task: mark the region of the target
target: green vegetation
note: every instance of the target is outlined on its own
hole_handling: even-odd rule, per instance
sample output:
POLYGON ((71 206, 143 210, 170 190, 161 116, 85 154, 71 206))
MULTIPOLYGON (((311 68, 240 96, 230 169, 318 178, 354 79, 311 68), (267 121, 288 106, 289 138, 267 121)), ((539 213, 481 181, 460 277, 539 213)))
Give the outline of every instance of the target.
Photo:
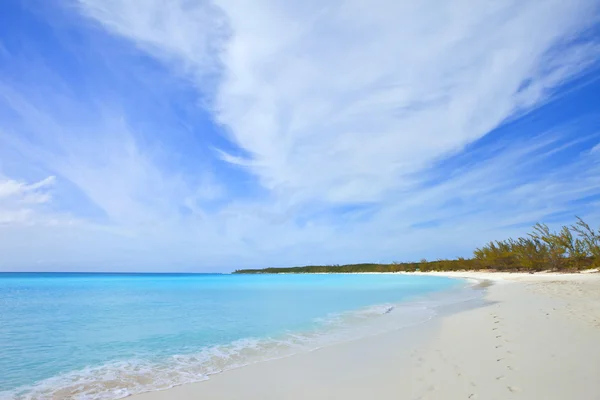
POLYGON ((472 259, 459 258, 454 260, 446 260, 428 261, 424 259, 418 262, 383 264, 363 264, 312 266, 285 268, 248 269, 235 271, 235 273, 331 273, 439 271, 483 270, 498 271, 532 272, 545 270, 560 271, 577 271, 585 269, 600 267, 600 232, 593 229, 581 219, 577 217, 577 222, 570 226, 563 226, 561 230, 555 232, 551 231, 547 225, 538 223, 533 228, 533 232, 524 237, 492 242, 475 250, 472 259))

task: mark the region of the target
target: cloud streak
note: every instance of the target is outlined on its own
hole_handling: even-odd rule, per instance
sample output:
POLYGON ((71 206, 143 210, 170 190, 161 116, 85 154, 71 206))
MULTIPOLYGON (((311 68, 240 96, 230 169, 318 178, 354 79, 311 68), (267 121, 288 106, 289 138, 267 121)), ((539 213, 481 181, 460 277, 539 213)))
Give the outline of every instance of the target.
POLYGON ((55 184, 55 177, 51 176, 41 181, 28 184, 24 182, 17 181, 0 177, 0 225, 5 224, 34 224, 37 220, 35 213, 37 207, 51 200, 50 188, 55 184))
POLYGON ((544 103, 555 87, 578 75, 597 59, 598 49, 594 42, 568 42, 594 22, 596 3, 583 0, 568 5, 561 1, 481 3, 455 1, 442 6, 433 2, 412 1, 406 2, 379 1, 369 5, 356 1, 337 1, 326 4, 220 1, 214 3, 173 1, 164 9, 161 2, 150 1, 134 8, 129 2, 82 0, 85 11, 112 30, 143 46, 151 44, 155 55, 166 60, 179 60, 197 78, 219 61, 223 67, 215 93, 209 93, 216 119, 228 128, 230 138, 246 152, 248 158, 223 157, 247 167, 267 189, 303 200, 325 197, 328 202, 379 201, 404 178, 480 138, 508 118, 544 103), (225 37, 222 20, 229 22, 230 38, 207 51, 206 38, 225 37), (219 9, 219 27, 203 24, 198 15, 206 15, 219 9))

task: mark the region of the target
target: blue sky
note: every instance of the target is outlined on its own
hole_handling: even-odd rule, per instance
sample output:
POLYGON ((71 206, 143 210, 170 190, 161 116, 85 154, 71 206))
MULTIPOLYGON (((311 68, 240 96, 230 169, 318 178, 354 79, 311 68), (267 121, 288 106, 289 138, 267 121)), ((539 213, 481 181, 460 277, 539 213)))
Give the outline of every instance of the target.
POLYGON ((523 234, 538 220, 554 226, 572 222, 577 214, 595 226, 600 225, 600 49, 598 25, 600 2, 592 0, 506 1, 491 2, 451 1, 321 1, 63 0, 4 0, 0 11, 0 270, 83 271, 228 271, 236 268, 375 261, 405 261, 470 255, 473 248, 494 239, 523 234))

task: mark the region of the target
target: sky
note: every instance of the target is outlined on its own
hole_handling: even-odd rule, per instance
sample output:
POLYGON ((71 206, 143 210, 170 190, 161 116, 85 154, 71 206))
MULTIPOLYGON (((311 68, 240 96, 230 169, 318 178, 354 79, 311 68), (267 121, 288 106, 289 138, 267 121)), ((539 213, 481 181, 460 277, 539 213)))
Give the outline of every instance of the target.
POLYGON ((595 227, 600 226, 600 6, 599 0, 504 0, 498 1, 438 0, 286 0, 3 0, 0 6, 0 271, 38 271, 227 272, 237 268, 404 261, 470 256, 473 249, 490 241, 525 234, 536 221, 555 227, 573 222, 577 214, 595 227))

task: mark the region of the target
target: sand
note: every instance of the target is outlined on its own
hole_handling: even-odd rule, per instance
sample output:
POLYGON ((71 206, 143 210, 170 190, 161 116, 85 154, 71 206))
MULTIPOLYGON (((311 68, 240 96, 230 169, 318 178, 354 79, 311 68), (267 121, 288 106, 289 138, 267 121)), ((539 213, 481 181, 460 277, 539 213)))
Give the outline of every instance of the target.
POLYGON ((600 400, 600 274, 519 274, 449 273, 444 275, 493 280, 494 284, 487 288, 485 305, 448 314, 417 326, 327 347, 316 351, 256 364, 214 375, 208 381, 186 385, 164 391, 132 396, 136 400, 188 399, 233 400, 379 399, 424 399, 454 400, 459 399, 600 400))

